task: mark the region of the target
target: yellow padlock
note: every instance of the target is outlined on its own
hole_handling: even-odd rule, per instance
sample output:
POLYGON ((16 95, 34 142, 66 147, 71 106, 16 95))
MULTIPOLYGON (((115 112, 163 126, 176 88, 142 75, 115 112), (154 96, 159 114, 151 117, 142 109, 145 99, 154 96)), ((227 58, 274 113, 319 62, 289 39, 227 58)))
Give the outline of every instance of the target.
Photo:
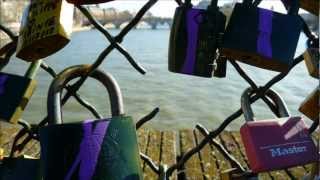
POLYGON ((68 3, 64 0, 31 0, 30 4, 25 10, 22 18, 19 39, 18 37, 17 53, 17 57, 27 61, 35 61, 39 59, 44 58, 60 50, 70 41, 69 37, 72 31, 73 19, 73 5, 68 3))
POLYGON ((300 113, 301 112, 309 118, 314 121, 318 119, 319 117, 319 108, 320 110, 319 101, 319 97, 320 91, 318 86, 302 103, 299 108, 300 113))

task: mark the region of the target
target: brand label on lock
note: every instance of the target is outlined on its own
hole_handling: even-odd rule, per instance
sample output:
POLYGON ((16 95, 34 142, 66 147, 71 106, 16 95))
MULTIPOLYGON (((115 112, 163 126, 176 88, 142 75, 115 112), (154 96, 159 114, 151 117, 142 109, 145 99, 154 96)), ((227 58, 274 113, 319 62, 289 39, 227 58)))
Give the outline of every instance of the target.
POLYGON ((285 168, 297 165, 302 165, 313 162, 318 160, 318 153, 313 141, 309 135, 307 128, 301 117, 291 117, 289 118, 284 118, 272 120, 263 120, 248 122, 243 126, 241 127, 240 132, 243 139, 246 152, 251 168, 254 172, 260 172, 285 168))
POLYGON ((27 61, 35 61, 48 56, 56 52, 65 46, 69 41, 69 36, 72 30, 73 20, 73 6, 64 0, 31 0, 31 4, 27 7, 23 15, 21 25, 17 48, 17 57, 27 61))

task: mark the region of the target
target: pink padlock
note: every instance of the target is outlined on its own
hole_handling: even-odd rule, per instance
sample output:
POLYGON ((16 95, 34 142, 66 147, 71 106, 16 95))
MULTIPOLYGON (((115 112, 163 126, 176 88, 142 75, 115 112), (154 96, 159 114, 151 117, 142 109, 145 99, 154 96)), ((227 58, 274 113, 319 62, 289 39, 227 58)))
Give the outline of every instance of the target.
POLYGON ((301 117, 290 117, 284 102, 276 92, 272 90, 267 91, 266 95, 274 101, 282 118, 265 120, 254 121, 254 115, 250 106, 249 98, 252 93, 252 89, 248 87, 242 95, 241 100, 241 106, 245 116, 246 122, 241 128, 240 131, 241 135, 249 162, 250 167, 254 173, 283 169, 295 166, 308 164, 319 160, 319 153, 311 137, 308 132, 306 125, 301 117))

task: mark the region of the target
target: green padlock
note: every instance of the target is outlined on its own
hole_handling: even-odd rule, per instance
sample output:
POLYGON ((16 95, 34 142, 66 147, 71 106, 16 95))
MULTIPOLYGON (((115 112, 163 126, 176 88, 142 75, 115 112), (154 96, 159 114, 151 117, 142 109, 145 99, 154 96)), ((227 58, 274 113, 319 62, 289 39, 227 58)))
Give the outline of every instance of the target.
POLYGON ((17 123, 21 116, 23 111, 24 110, 36 87, 36 82, 37 81, 33 80, 40 66, 42 61, 41 60, 31 63, 27 71, 24 76, 19 76, 17 75, 0 72, 0 120, 12 123, 17 123))
POLYGON ((72 31, 73 19, 73 5, 69 4, 64 0, 31 0, 31 4, 25 9, 22 19, 21 23, 20 34, 18 39, 17 52, 16 56, 24 60, 29 61, 35 61, 39 59, 44 58, 60 50, 70 41, 69 37, 72 31))
POLYGON ((95 79, 102 83, 108 92, 111 106, 112 118, 101 119, 97 120, 88 120, 83 122, 67 123, 62 124, 60 98, 62 90, 68 82, 85 75, 89 72, 91 66, 87 65, 80 65, 71 67, 61 72, 51 84, 48 94, 47 106, 49 122, 48 126, 40 129, 41 158, 43 162, 44 180, 71 180, 75 179, 92 180, 142 180, 142 172, 140 166, 140 159, 135 126, 131 117, 125 116, 124 114, 122 98, 119 86, 111 75, 98 70, 93 71, 89 76, 95 79))

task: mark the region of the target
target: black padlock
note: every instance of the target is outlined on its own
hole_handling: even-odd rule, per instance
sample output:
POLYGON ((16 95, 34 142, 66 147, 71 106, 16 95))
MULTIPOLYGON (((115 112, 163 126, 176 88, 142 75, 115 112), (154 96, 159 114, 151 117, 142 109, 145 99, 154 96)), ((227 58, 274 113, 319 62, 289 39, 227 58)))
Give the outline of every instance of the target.
POLYGON ((33 80, 40 66, 42 61, 41 60, 31 63, 27 71, 24 76, 22 76, 1 72, 0 73, 0 120, 12 123, 17 123, 20 118, 34 91, 36 87, 36 82, 37 81, 33 80))
POLYGON ((222 54, 229 58, 237 60, 257 67, 280 72, 287 71, 291 66, 293 62, 296 49, 300 34, 303 27, 303 20, 298 16, 299 4, 298 0, 292 0, 293 4, 288 13, 289 14, 283 14, 269 10, 257 7, 259 3, 252 3, 253 0, 246 0, 242 3, 236 3, 234 8, 224 35, 223 43, 221 49, 222 54))
POLYGON ((220 45, 225 27, 226 17, 219 9, 217 5, 217 0, 212 0, 211 3, 206 10, 193 8, 191 2, 187 2, 176 9, 170 35, 169 50, 169 71, 179 73, 204 77, 212 77, 214 71, 218 68, 221 71, 225 70, 225 64, 222 65, 220 69, 220 62, 216 63, 217 67, 214 67, 214 62, 218 57, 217 50, 220 45))
POLYGON ((319 50, 319 38, 315 38, 317 39, 309 39, 308 38, 307 43, 308 49, 307 47, 306 53, 305 51, 303 55, 304 57, 305 63, 309 73, 312 77, 320 79, 319 78, 319 57, 320 59, 319 50))
POLYGON ((47 103, 49 122, 48 126, 40 129, 41 158, 43 162, 44 180, 68 180, 79 179, 87 180, 91 179, 98 180, 122 180, 126 179, 134 180, 138 180, 142 179, 142 172, 140 168, 140 160, 135 126, 131 117, 124 116, 123 104, 120 89, 118 85, 112 76, 99 70, 96 70, 90 73, 90 77, 95 79, 102 83, 108 92, 111 106, 112 118, 95 120, 88 120, 83 122, 67 123, 62 124, 60 104, 60 97, 62 90, 68 82, 79 77, 84 76, 88 73, 91 67, 90 65, 81 65, 71 67, 65 70, 58 75, 51 84, 48 94, 48 99, 47 103))

